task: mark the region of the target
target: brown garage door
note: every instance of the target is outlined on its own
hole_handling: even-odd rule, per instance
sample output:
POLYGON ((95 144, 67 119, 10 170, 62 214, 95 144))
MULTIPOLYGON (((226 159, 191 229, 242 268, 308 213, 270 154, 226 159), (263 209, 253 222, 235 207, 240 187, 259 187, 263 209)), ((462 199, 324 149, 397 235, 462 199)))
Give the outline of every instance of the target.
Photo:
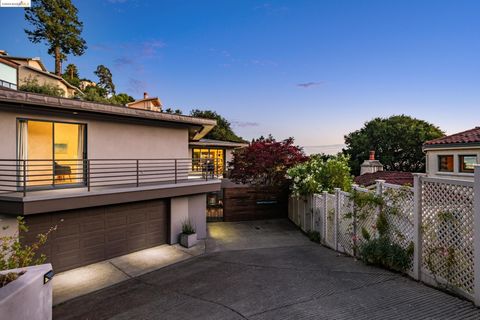
POLYGON ((152 200, 132 203, 66 211, 28 216, 26 220, 29 230, 24 239, 28 243, 33 242, 38 233, 46 232, 51 226, 58 225, 57 231, 53 232, 43 251, 57 272, 66 270, 158 245, 167 243, 168 235, 169 214, 168 202, 164 200, 152 200))

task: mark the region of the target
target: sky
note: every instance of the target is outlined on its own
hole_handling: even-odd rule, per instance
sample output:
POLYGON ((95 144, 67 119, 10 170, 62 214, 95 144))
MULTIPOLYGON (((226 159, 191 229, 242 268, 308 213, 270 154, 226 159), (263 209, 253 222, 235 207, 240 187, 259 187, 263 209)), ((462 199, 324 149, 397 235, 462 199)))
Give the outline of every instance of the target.
MULTIPOLYGON (((195 108, 215 110, 229 120, 238 134, 247 139, 272 134, 277 140, 293 136, 296 142, 308 150, 334 152, 342 147, 344 134, 360 129, 365 122, 377 117, 405 114, 433 123, 449 134, 480 126, 480 1, 474 0, 391 0, 313 0, 309 1, 185 0, 73 0, 79 11, 79 18, 84 24, 83 36, 89 46, 83 57, 69 56, 67 62, 79 66, 81 77, 97 80, 93 72, 100 63, 111 69, 118 92, 125 92, 139 99, 145 91, 160 98, 165 107, 179 108, 186 113, 195 108)), ((40 57, 50 70, 54 70, 54 60, 47 53, 47 45, 30 43, 23 30, 29 27, 24 18, 23 10, 18 8, 0 8, 0 23, 9 26, 0 33, 0 48, 12 55, 40 57)))

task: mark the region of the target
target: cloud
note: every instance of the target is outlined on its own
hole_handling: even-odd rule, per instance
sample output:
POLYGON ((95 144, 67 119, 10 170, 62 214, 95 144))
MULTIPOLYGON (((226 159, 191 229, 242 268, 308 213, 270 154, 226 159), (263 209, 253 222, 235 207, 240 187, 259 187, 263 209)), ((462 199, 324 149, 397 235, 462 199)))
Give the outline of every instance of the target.
POLYGON ((135 62, 133 59, 126 57, 120 57, 118 58, 117 58, 113 61, 116 68, 122 68, 126 66, 131 66, 135 64, 135 62))
POLYGON ((236 127, 255 127, 259 126, 259 123, 255 122, 243 121, 232 121, 231 124, 236 127))
POLYGON ((128 90, 137 94, 140 95, 147 91, 148 87, 148 86, 147 82, 140 80, 132 78, 130 78, 128 84, 128 90))
POLYGON ((311 82, 299 83, 295 85, 302 88, 310 88, 315 86, 319 86, 325 83, 322 81, 318 82, 311 82))

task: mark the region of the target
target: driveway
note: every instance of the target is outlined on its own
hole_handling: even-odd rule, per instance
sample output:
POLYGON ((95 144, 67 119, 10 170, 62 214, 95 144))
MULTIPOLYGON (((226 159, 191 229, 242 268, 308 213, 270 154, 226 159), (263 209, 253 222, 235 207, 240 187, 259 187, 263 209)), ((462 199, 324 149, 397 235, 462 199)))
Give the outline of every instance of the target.
POLYGON ((237 223, 217 223, 209 225, 210 237, 206 242, 207 254, 131 279, 109 288, 66 302, 54 308, 54 319, 306 319, 480 319, 480 311, 470 303, 426 286, 394 273, 368 266, 311 242, 286 220, 237 223))

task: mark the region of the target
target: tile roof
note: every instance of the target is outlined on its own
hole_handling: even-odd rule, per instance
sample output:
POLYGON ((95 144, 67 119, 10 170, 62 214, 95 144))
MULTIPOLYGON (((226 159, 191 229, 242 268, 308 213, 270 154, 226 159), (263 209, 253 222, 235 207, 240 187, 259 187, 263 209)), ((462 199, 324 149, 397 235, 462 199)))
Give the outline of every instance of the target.
POLYGON ((436 139, 425 142, 424 145, 425 147, 439 145, 457 144, 461 144, 480 143, 480 127, 475 127, 475 128, 465 131, 451 135, 436 139))
POLYGON ((370 186, 375 184, 375 180, 385 180, 387 183, 399 185, 407 185, 405 184, 413 185, 413 174, 410 172, 388 171, 378 171, 374 173, 368 173, 358 176, 354 178, 354 182, 359 185, 366 187, 370 186))

